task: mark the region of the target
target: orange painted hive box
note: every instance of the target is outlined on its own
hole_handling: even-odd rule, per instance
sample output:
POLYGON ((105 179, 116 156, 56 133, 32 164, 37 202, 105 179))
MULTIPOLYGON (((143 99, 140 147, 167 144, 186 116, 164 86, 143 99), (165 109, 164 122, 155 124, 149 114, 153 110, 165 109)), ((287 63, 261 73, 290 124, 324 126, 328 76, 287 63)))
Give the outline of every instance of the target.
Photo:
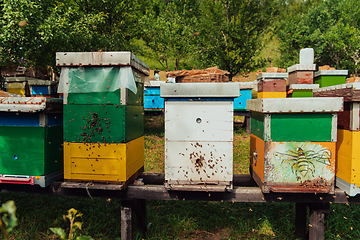
POLYGON ((271 99, 254 99, 248 101, 248 109, 251 113, 250 159, 250 164, 251 174, 264 193, 275 192, 308 193, 330 193, 334 191, 335 168, 335 156, 337 133, 337 112, 343 109, 342 98, 300 98, 302 99, 290 98, 283 99, 275 98, 271 99))

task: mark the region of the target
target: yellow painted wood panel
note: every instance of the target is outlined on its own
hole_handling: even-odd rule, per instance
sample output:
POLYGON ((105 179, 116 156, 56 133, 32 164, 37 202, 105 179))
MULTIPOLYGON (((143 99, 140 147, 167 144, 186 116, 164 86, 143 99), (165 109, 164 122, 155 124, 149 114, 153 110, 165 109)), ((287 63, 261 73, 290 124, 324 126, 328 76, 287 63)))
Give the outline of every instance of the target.
POLYGON ((265 142, 261 139, 252 134, 250 134, 250 162, 251 166, 256 173, 260 178, 263 182, 264 180, 264 158, 265 142))
POLYGON ((342 129, 338 129, 337 133, 338 137, 337 146, 337 155, 336 172, 336 176, 351 184, 356 184, 360 187, 360 152, 358 148, 360 145, 360 131, 353 131, 342 129))
POLYGON ((25 89, 23 88, 18 88, 20 89, 16 88, 11 88, 10 90, 10 87, 7 91, 12 94, 17 94, 22 96, 23 97, 27 96, 25 94, 25 89))
POLYGON ((64 142, 64 179, 75 179, 87 181, 114 181, 125 182, 144 165, 144 137, 139 138, 127 143, 112 143, 108 144, 102 143, 72 143, 64 142))
POLYGON ((258 99, 263 98, 286 98, 286 92, 259 92, 258 91, 257 96, 258 99))
POLYGON ((142 167, 144 166, 144 137, 140 137, 128 143, 127 148, 127 157, 126 166, 127 172, 126 177, 129 178, 142 167))

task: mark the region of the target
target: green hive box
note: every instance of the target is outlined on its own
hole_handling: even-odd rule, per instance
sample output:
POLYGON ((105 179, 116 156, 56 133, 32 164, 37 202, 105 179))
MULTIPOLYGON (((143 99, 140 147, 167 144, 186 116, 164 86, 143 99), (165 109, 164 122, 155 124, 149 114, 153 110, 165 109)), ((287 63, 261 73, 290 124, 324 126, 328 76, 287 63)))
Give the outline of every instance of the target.
POLYGON ((308 97, 313 97, 313 89, 315 89, 319 88, 319 84, 293 84, 289 85, 287 90, 288 94, 287 97, 299 98, 308 97))
POLYGON ((64 142, 114 143, 126 143, 144 135, 143 111, 144 99, 144 85, 145 77, 149 75, 149 67, 143 62, 130 52, 65 52, 56 54, 56 65, 62 67, 59 88, 60 92, 64 94, 64 142))
POLYGON ((62 99, 39 97, 5 97, 0 99, 0 183, 26 184, 37 185, 44 187, 48 186, 52 181, 62 178, 63 172, 63 151, 62 140, 63 128, 62 124, 63 120, 62 107, 62 99))
MULTIPOLYGON (((67 104, 120 104, 121 94, 120 89, 113 92, 104 92, 82 93, 69 93, 67 99, 67 104)), ((125 94, 127 95, 126 99, 127 99, 126 105, 132 105, 143 106, 143 101, 144 97, 143 93, 144 85, 143 83, 136 82, 137 89, 137 93, 135 94, 131 91, 127 91, 125 94)))
POLYGON ((139 106, 105 105, 78 105, 68 104, 64 106, 64 142, 82 142, 117 143, 125 143, 140 137, 144 134, 143 106, 139 106))
POLYGON ((62 148, 62 126, 34 127, 6 126, 0 126, 0 170, 1 174, 12 175, 21 175, 38 176, 47 175, 63 169, 62 148))
POLYGON ((320 88, 325 87, 342 84, 345 84, 346 80, 346 76, 348 75, 348 70, 323 70, 315 72, 314 77, 314 82, 315 84, 319 84, 320 88))
POLYGON ((298 99, 294 98, 278 99, 258 99, 248 100, 248 108, 251 112, 251 133, 266 142, 283 142, 290 141, 303 142, 307 141, 322 142, 336 142, 337 120, 337 115, 333 108, 338 108, 342 111, 342 102, 340 98, 312 98, 304 98, 298 99))

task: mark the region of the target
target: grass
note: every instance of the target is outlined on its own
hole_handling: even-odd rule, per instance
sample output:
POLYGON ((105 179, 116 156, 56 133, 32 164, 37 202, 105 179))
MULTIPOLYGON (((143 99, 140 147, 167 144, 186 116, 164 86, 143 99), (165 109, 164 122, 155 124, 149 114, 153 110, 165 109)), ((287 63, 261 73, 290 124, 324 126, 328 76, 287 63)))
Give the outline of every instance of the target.
MULTIPOLYGON (((147 200, 148 232, 146 239, 210 239, 214 240, 225 239, 294 239, 295 203, 239 203, 188 201, 169 201, 147 200)), ((120 239, 120 211, 121 201, 117 199, 42 195, 0 193, 0 199, 2 203, 13 198, 17 206, 17 214, 19 221, 19 226, 10 234, 10 239, 55 239, 54 235, 47 229, 54 227, 68 228, 68 223, 63 220, 62 215, 66 214, 68 209, 74 208, 84 214, 79 221, 83 221, 83 228, 80 232, 84 235, 88 235, 98 240, 115 240, 120 239)), ((325 239, 360 239, 360 209, 358 205, 332 204, 326 222, 325 239)), ((145 117, 145 147, 146 155, 145 172, 164 172, 164 117, 145 117)), ((235 117, 234 133, 234 174, 248 174, 249 137, 245 134, 245 130, 242 126, 243 117, 235 117)), ((142 239, 141 231, 134 224, 134 239, 142 239)))

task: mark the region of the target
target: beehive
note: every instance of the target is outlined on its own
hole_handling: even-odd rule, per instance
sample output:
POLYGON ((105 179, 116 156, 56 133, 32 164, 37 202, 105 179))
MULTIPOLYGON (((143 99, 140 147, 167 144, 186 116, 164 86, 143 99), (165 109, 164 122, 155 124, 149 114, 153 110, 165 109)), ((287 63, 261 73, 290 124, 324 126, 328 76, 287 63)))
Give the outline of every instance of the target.
POLYGON ((65 179, 73 181, 88 181, 113 182, 125 185, 136 177, 143 171, 144 159, 143 141, 144 127, 143 123, 144 101, 144 78, 149 75, 149 67, 143 62, 130 52, 89 52, 87 53, 57 53, 56 62, 58 66, 62 66, 59 89, 64 96, 64 129, 65 179))
POLYGON ((4 86, 6 91, 12 94, 16 94, 21 96, 23 97, 31 95, 29 93, 29 91, 28 80, 33 78, 23 77, 6 77, 5 79, 4 86))
POLYGON ((42 187, 49 185, 53 181, 63 177, 62 139, 62 100, 37 97, 8 97, 0 99, 0 183, 8 183, 38 185, 42 187))
POLYGON ((173 190, 206 191, 224 191, 232 189, 233 169, 233 98, 239 97, 239 83, 162 83, 160 88, 161 92, 160 96, 165 98, 165 175, 166 187, 173 190))
POLYGON ((320 88, 336 85, 345 84, 346 80, 346 76, 348 75, 348 70, 323 70, 315 72, 314 78, 314 82, 315 84, 319 84, 320 88))
POLYGON ((248 100, 248 108, 251 112, 250 160, 250 165, 251 173, 254 179, 261 188, 263 192, 267 193, 271 191, 276 192, 322 192, 326 193, 334 191, 336 134, 337 112, 342 110, 342 98, 303 98, 299 99, 293 98, 287 98, 285 99, 258 99, 248 100))
POLYGON ((57 95, 56 89, 57 87, 57 82, 55 81, 46 80, 34 79, 30 79, 28 80, 29 90, 30 96, 40 97, 55 96, 57 95))
POLYGON ((314 64, 295 64, 287 69, 289 77, 288 78, 288 85, 295 84, 313 84, 314 72, 316 68, 316 65, 314 64))
POLYGON ((347 84, 342 84, 318 89, 314 92, 314 96, 322 97, 323 96, 330 97, 334 96, 338 97, 343 96, 344 102, 344 111, 338 114, 338 131, 337 152, 336 175, 336 186, 344 190, 349 196, 354 196, 360 192, 360 180, 358 176, 360 173, 360 164, 359 166, 360 157, 358 150, 358 145, 360 142, 360 114, 359 110, 360 102, 360 83, 349 83, 347 84))
POLYGON ((147 111, 159 111, 164 109, 164 99, 160 97, 160 81, 150 81, 150 85, 149 86, 145 86, 144 95, 144 110, 147 111))
POLYGON ((240 88, 240 96, 234 99, 234 104, 233 102, 234 107, 234 111, 246 111, 246 106, 247 100, 252 98, 252 96, 253 82, 239 82, 240 88))
POLYGON ((286 79, 289 75, 286 73, 262 73, 258 75, 257 75, 256 79, 258 82, 258 93, 257 98, 286 98, 286 79))
POLYGON ((313 89, 315 89, 319 88, 319 85, 317 84, 292 84, 288 86, 288 92, 287 90, 288 96, 289 97, 313 97, 313 89))

